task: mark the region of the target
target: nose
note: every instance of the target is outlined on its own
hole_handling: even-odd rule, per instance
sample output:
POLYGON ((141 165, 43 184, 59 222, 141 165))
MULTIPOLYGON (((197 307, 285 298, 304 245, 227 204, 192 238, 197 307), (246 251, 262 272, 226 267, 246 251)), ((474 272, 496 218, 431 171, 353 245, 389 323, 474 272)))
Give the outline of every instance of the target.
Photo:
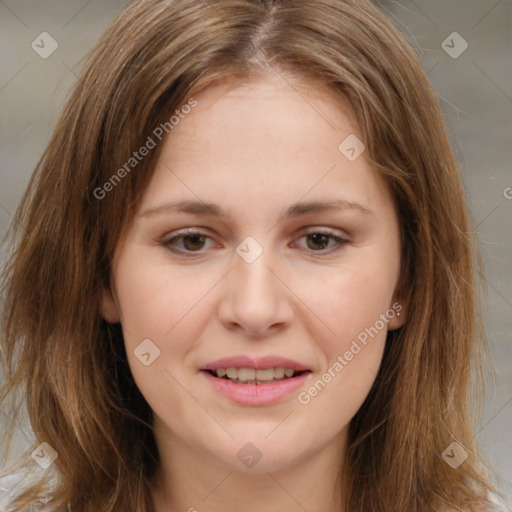
POLYGON ((293 294, 275 268, 266 250, 254 262, 248 263, 238 255, 234 255, 234 269, 226 276, 218 313, 220 321, 228 330, 237 330, 253 338, 262 338, 285 329, 290 325, 293 318, 294 312, 291 302, 293 294))

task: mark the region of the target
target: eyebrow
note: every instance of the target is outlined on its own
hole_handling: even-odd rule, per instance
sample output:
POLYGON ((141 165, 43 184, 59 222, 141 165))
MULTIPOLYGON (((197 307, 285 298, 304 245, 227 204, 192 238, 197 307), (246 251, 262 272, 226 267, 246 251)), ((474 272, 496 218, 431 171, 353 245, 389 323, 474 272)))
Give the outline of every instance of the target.
MULTIPOLYGON (((372 211, 358 202, 351 201, 344 199, 333 199, 331 200, 303 202, 298 202, 287 208, 281 218, 296 218, 304 215, 332 210, 354 210, 367 215, 375 215, 372 211)), ((172 212, 210 216, 215 216, 221 218, 229 218, 230 216, 217 204, 191 200, 180 200, 166 203, 156 207, 145 210, 141 215, 143 217, 149 217, 158 214, 172 212)))

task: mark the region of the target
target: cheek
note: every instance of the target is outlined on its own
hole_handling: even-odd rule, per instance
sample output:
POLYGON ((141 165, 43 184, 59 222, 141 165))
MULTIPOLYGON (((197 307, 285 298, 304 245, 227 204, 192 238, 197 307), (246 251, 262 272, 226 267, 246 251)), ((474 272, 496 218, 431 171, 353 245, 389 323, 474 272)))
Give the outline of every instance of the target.
POLYGON ((386 341, 389 320, 395 315, 391 308, 396 275, 385 271, 386 266, 381 263, 364 262, 360 265, 333 269, 331 275, 321 280, 321 292, 318 287, 318 279, 303 280, 294 284, 297 293, 307 306, 303 316, 310 336, 322 353, 321 369, 318 378, 299 400, 300 404, 317 403, 312 406, 327 409, 336 404, 331 413, 339 418, 332 425, 345 423, 356 413, 369 392, 374 381, 381 363, 386 341))
POLYGON ((386 286, 376 287, 374 280, 368 287, 369 281, 361 277, 347 276, 333 280, 324 288, 324 292, 312 308, 318 316, 324 319, 329 328, 318 329, 318 321, 312 318, 309 327, 311 336, 322 355, 322 364, 320 369, 306 388, 298 395, 297 400, 307 421, 322 429, 324 437, 334 436, 351 421, 368 395, 374 382, 381 364, 385 346, 388 324, 380 318, 389 308, 390 292, 386 286))
MULTIPOLYGON (((135 383, 153 411, 157 414, 165 415, 172 410, 172 417, 187 417, 190 412, 190 397, 183 390, 182 384, 188 355, 200 341, 205 325, 212 313, 211 308, 207 300, 207 294, 214 284, 213 278, 198 279, 197 273, 170 269, 168 264, 155 263, 146 266, 141 264, 142 258, 125 257, 117 266, 117 278, 119 298, 122 306, 123 324, 123 333, 129 366, 135 383)), ((194 410, 196 415, 201 412, 194 410)))
POLYGON ((172 269, 167 262, 154 261, 149 265, 142 264, 143 257, 135 252, 126 255, 117 263, 115 276, 119 300, 121 304, 123 332, 129 363, 133 374, 141 390, 154 379, 156 370, 172 369, 176 362, 185 360, 187 352, 192 350, 211 314, 211 307, 206 299, 208 292, 215 283, 213 276, 198 280, 197 272, 185 269, 172 269), (150 365, 152 371, 148 373, 147 368, 137 355, 141 355, 140 346, 145 346, 144 354, 150 353, 145 362, 153 361, 150 365))
MULTIPOLYGON (((382 315, 391 307, 396 278, 394 271, 390 273, 384 269, 382 265, 376 265, 369 262, 356 267, 349 266, 331 269, 329 273, 319 280, 318 276, 302 277, 296 280, 290 275, 293 288, 301 298, 310 313, 303 318, 309 318, 308 328, 313 339, 320 339, 322 343, 328 350, 339 350, 365 330, 375 325, 382 315)), ((380 321, 377 326, 381 331, 383 327, 380 321)))
POLYGON ((174 269, 164 260, 144 258, 144 251, 134 251, 125 255, 117 264, 115 276, 122 312, 123 326, 131 337, 152 336, 162 339, 168 333, 174 330, 184 316, 195 308, 207 291, 208 287, 208 279, 198 279, 197 273, 183 269, 174 269), (147 264, 143 263, 146 259, 147 264))

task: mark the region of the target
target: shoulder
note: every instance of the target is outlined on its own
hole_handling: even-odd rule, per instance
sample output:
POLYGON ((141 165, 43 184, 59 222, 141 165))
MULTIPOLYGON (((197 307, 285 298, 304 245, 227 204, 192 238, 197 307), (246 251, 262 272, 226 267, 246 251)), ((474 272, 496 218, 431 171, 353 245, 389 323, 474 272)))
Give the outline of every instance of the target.
POLYGON ((21 509, 13 509, 12 502, 15 497, 34 484, 38 481, 38 475, 25 468, 26 469, 17 470, 7 474, 0 473, 0 512, 32 512, 36 510, 39 512, 64 512, 61 510, 57 510, 46 505, 44 499, 40 499, 30 505, 21 509))
MULTIPOLYGON (((483 505, 478 510, 478 512, 512 512, 512 506, 510 503, 506 503, 502 498, 494 494, 488 494, 488 500, 491 504, 483 505)), ((457 510, 450 507, 446 507, 439 510, 439 512, 457 512, 457 510)))
POLYGON ((0 511, 10 511, 10 505, 14 496, 19 493, 25 474, 21 471, 17 471, 12 473, 0 475, 0 511))
POLYGON ((512 503, 510 502, 506 503, 502 498, 494 494, 490 494, 489 497, 490 501, 494 504, 493 510, 492 512, 496 511, 497 512, 512 512, 512 503))

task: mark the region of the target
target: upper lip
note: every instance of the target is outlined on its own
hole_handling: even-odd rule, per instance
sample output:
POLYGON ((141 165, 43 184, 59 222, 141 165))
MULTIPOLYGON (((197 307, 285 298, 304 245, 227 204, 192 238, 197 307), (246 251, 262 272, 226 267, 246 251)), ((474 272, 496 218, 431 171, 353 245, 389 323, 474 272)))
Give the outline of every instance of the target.
POLYGON ((264 357, 259 356, 239 355, 240 356, 235 356, 218 359, 207 364, 200 368, 203 370, 216 370, 222 368, 243 368, 264 369, 281 367, 293 369, 297 371, 307 371, 311 369, 307 366, 299 362, 290 359, 272 355, 262 356, 264 357))

